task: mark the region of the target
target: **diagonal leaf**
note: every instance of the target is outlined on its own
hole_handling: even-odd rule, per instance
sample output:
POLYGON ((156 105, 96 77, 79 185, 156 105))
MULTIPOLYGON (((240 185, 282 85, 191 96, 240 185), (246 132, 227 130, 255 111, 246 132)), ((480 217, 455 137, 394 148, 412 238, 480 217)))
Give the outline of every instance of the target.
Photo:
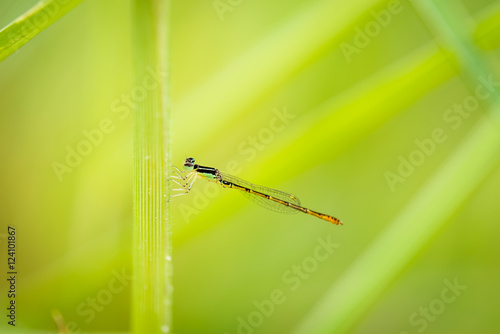
MULTIPOLYGON (((483 116, 465 139, 462 144, 420 190, 389 227, 330 289, 326 295, 310 312, 297 327, 295 333, 346 333, 354 326, 356 322, 403 268, 459 208, 474 190, 500 161, 500 104, 497 90, 491 94, 492 106, 487 114, 483 116)), ((421 1, 413 3, 430 28, 435 31, 441 42, 456 54, 462 67, 466 80, 472 89, 476 88, 478 78, 490 72, 483 58, 472 42, 465 37, 469 35, 457 15, 461 9, 436 1, 421 1)))
POLYGON ((307 8, 302 12, 245 53, 240 58, 229 64, 210 79, 181 100, 176 106, 180 113, 179 123, 189 122, 191 126, 191 131, 197 134, 198 142, 185 142, 185 152, 193 152, 195 147, 201 150, 205 150, 208 142, 207 138, 214 133, 224 134, 223 128, 234 121, 241 114, 247 112, 246 108, 285 80, 299 68, 313 59, 328 45, 332 42, 332 37, 338 35, 351 22, 355 21, 362 8, 370 8, 378 4, 381 0, 360 0, 345 3, 345 8, 342 12, 338 11, 338 4, 334 1, 327 0, 315 3, 307 8), (204 113, 199 115, 197 122, 192 122, 190 111, 203 109, 204 113), (208 128, 206 124, 213 114, 217 114, 220 121, 208 128), (298 48, 297 41, 301 41, 298 48), (256 72, 256 68, 262 69, 256 72), (224 94, 220 93, 224 88, 224 94))
POLYGON ((5 59, 33 38, 39 33, 51 25, 81 2, 83 0, 42 0, 29 10, 0 31, 0 62, 5 59))
MULTIPOLYGON (((368 308, 399 273, 424 245, 444 224, 495 166, 500 160, 500 124, 491 122, 490 117, 484 116, 474 130, 450 159, 435 174, 393 222, 385 233, 378 238, 338 281, 331 288, 300 324, 295 333, 313 333, 317 334, 338 333, 347 333, 368 308)), ((500 105, 495 109, 500 112, 500 105)))

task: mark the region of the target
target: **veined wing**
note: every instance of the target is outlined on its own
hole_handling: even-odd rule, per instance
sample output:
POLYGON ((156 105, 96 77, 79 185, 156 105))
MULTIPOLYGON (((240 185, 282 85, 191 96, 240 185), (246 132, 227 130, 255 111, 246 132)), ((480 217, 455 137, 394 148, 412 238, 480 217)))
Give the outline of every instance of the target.
MULTIPOLYGON (((278 199, 287 202, 300 206, 300 200, 295 195, 263 186, 253 184, 249 182, 228 174, 221 172, 220 173, 223 180, 252 190, 278 199)), ((240 191, 243 194, 249 199, 255 203, 269 210, 281 213, 292 214, 298 213, 298 211, 287 206, 252 193, 240 191)))

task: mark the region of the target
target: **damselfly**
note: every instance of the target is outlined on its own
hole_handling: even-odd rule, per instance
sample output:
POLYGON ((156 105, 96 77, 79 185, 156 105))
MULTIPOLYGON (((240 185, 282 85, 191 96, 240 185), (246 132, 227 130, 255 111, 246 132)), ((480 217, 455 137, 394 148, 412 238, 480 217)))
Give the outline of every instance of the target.
POLYGON ((171 180, 182 188, 171 189, 182 192, 172 195, 171 197, 183 195, 189 193, 196 179, 201 177, 210 181, 214 181, 225 188, 230 188, 237 189, 241 191, 258 204, 270 210, 282 213, 293 213, 302 212, 330 222, 336 225, 343 225, 342 221, 332 216, 315 211, 302 207, 298 198, 292 194, 253 184, 228 174, 221 172, 215 168, 198 165, 193 158, 187 158, 184 163, 184 170, 174 167, 177 175, 171 176, 182 181, 171 180))

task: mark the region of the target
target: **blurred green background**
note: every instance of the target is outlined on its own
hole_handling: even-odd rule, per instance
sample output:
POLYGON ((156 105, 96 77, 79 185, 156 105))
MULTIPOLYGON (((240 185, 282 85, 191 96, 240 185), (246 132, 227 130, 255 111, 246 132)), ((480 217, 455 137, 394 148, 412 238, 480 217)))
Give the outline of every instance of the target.
MULTIPOLYGON (((193 156, 198 163, 227 171, 249 181, 296 194, 306 207, 341 218, 345 226, 338 227, 305 215, 281 215, 258 207, 233 190, 220 188, 201 179, 190 194, 172 200, 174 284, 173 333, 358 333, 496 333, 500 327, 498 316, 500 292, 496 285, 500 278, 499 257, 500 208, 497 195, 500 184, 497 75, 499 63, 500 3, 491 0, 415 1, 318 1, 208 0, 171 2, 172 163, 180 166, 186 157, 193 156)), ((18 302, 16 329, 6 324, 6 279, 1 279, 2 333, 58 332, 51 312, 58 309, 71 332, 125 332, 129 331, 132 241, 132 110, 128 102, 135 92, 132 82, 131 7, 128 1, 86 0, 0 64, 1 216, 0 263, 6 278, 7 224, 17 228, 18 302), (66 160, 72 151, 85 152, 69 166, 66 160)), ((33 0, 0 0, 0 27, 6 25, 37 3, 33 0)))

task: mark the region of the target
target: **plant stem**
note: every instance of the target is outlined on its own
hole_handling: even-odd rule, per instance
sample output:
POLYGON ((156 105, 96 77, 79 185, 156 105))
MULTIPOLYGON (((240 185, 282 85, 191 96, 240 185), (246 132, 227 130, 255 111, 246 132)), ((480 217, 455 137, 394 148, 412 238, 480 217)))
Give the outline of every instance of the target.
POLYGON ((168 28, 169 0, 133 0, 133 42, 135 85, 133 91, 137 93, 134 99, 134 207, 135 211, 134 224, 134 277, 132 301, 132 333, 170 333, 172 329, 171 302, 172 291, 171 280, 172 276, 169 207, 167 200, 169 195, 167 179, 168 175, 169 143, 169 88, 167 79, 168 49, 168 28))

